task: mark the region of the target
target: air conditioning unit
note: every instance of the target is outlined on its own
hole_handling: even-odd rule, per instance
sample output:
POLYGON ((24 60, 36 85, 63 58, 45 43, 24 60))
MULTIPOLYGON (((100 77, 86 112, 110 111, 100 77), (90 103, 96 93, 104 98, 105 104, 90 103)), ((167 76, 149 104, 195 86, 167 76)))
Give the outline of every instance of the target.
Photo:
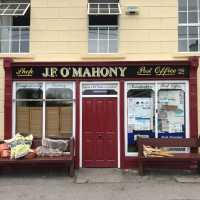
POLYGON ((128 6, 126 12, 126 14, 131 15, 135 15, 139 14, 139 8, 136 6, 128 6))

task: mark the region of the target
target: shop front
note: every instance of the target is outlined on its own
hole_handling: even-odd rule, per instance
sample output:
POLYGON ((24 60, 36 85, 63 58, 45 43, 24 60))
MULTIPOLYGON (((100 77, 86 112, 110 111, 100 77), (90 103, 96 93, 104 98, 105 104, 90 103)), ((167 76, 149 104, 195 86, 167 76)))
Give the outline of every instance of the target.
MULTIPOLYGON (((4 59, 5 79, 5 120, 4 124, 5 130, 4 138, 10 138, 18 132, 24 132, 31 133, 37 138, 42 138, 46 137, 55 138, 66 138, 74 136, 76 143, 75 147, 76 161, 76 167, 95 167, 132 168, 137 166, 137 137, 168 138, 182 138, 197 137, 197 72, 198 62, 196 58, 186 61, 165 61, 125 62, 126 61, 113 62, 14 62, 10 59, 4 59)), ((184 149, 171 149, 174 151, 184 151, 184 149)))

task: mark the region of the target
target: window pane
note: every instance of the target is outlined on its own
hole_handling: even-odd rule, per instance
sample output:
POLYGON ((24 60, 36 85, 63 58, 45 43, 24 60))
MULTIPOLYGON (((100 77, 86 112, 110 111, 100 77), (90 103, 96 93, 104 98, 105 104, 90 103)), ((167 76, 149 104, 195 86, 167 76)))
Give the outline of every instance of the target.
POLYGON ((16 88, 16 98, 19 99, 42 99, 42 84, 35 84, 37 83, 27 84, 17 83, 16 88))
POLYGON ((72 103, 67 101, 47 101, 46 104, 46 137, 57 138, 67 138, 72 136, 72 132, 73 114, 72 103))
POLYGON ((118 41, 116 40, 109 40, 109 52, 112 53, 117 53, 118 51, 118 41))
POLYGON ((18 28, 13 28, 12 26, 12 33, 11 31, 12 35, 12 40, 14 40, 17 41, 15 40, 19 41, 20 37, 20 29, 18 28))
POLYGON ((109 39, 115 39, 116 40, 118 36, 118 28, 116 27, 110 27, 109 30, 109 39))
POLYGON ((29 29, 27 28, 21 28, 21 39, 24 40, 29 40, 29 29))
POLYGON ((188 51, 187 46, 187 40, 179 40, 178 48, 180 52, 187 52, 188 51))
POLYGON ((196 10, 196 12, 198 7, 197 4, 197 0, 188 0, 188 9, 189 11, 194 10, 192 11, 196 10))
POLYGON ((90 8, 98 8, 98 4, 89 4, 90 8))
POLYGON ((190 26, 189 29, 189 38, 198 38, 198 27, 194 26, 190 26))
POLYGON ((21 41, 20 44, 20 53, 25 53, 29 52, 29 41, 21 41))
POLYGON ((9 41, 0 41, 0 52, 3 53, 8 53, 9 51, 9 41))
POLYGON ((99 30, 99 39, 108 39, 108 27, 100 27, 99 30))
POLYGON ((89 39, 98 39, 98 29, 97 28, 89 27, 89 39))
POLYGON ((197 12, 188 12, 188 23, 198 23, 198 16, 197 12))
POLYGON ((33 134, 34 137, 41 138, 42 136, 42 101, 22 101, 18 102, 17 100, 16 105, 16 133, 20 132, 22 133, 26 133, 33 134))
POLYGON ((153 90, 145 89, 136 89, 134 90, 132 89, 128 91, 127 95, 128 99, 127 98, 128 120, 128 130, 127 128, 128 134, 128 152, 137 152, 137 148, 136 143, 137 137, 155 137, 155 133, 154 110, 154 101, 155 96, 153 90))
POLYGON ((97 53, 98 51, 98 41, 96 40, 89 40, 88 48, 88 52, 91 53, 97 53))
POLYGON ((187 9, 187 0, 180 0, 178 1, 179 11, 186 11, 187 9))
POLYGON ((16 53, 20 52, 19 49, 19 41, 12 41, 12 47, 11 51, 12 53, 16 53))
POLYGON ((184 91, 180 90, 169 90, 165 89, 167 90, 160 90, 158 93, 158 137, 180 137, 184 138, 185 136, 185 96, 184 91))
POLYGON ((198 40, 189 40, 189 51, 192 51, 190 52, 194 51, 198 51, 198 40))
POLYGON ((178 37, 179 39, 183 38, 187 38, 187 26, 179 26, 178 29, 178 37))
POLYGON ((100 40, 99 43, 99 52, 102 53, 107 53, 108 51, 108 40, 100 40))
POLYGON ((104 14, 109 13, 109 11, 108 4, 99 4, 99 12, 104 14))
POLYGON ((0 27, 0 34, 1 40, 9 40, 10 38, 10 28, 8 27, 0 27))
POLYGON ((56 83, 49 83, 47 84, 46 85, 46 99, 72 99, 73 97, 72 90, 69 84, 69 87, 68 84, 56 83))
POLYGON ((187 12, 179 12, 179 24, 183 23, 187 23, 187 12))

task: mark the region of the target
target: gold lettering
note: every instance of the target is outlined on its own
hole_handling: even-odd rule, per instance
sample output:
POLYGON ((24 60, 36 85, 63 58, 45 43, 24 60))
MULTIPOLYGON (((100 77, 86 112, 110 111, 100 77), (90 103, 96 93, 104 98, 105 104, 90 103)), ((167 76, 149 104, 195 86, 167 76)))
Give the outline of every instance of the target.
POLYGON ((125 72, 127 69, 127 67, 121 68, 123 67, 119 67, 120 73, 120 77, 125 77, 125 72))
POLYGON ((98 68, 92 68, 92 77, 100 77, 100 69, 98 68))
POLYGON ((82 77, 91 77, 91 74, 88 68, 85 68, 84 72, 83 73, 82 77))
POLYGON ((137 72, 137 75, 152 75, 152 67, 150 68, 148 68, 145 66, 141 67, 140 67, 137 72))
POLYGON ((109 73, 109 69, 105 67, 101 68, 100 72, 102 77, 108 77, 109 73))
POLYGON ((45 68, 45 72, 43 73, 42 74, 43 78, 44 76, 45 78, 50 76, 49 72, 49 68, 45 68))
POLYGON ((64 68, 61 68, 60 72, 61 76, 65 78, 69 76, 70 72, 70 68, 62 67, 64 68))
POLYGON ((54 67, 53 66, 50 70, 51 77, 57 77, 57 73, 58 69, 54 67))
POLYGON ((113 77, 113 76, 117 77, 118 73, 118 68, 116 67, 114 68, 110 68, 109 77, 113 77))
POLYGON ((176 69, 171 67, 167 67, 163 66, 165 67, 159 66, 155 68, 155 74, 158 76, 171 76, 176 75, 176 69))
POLYGON ((76 77, 82 77, 82 68, 72 68, 73 72, 73 75, 71 76, 76 77))
POLYGON ((24 77, 28 76, 28 77, 32 76, 34 72, 32 68, 29 69, 25 68, 22 68, 18 69, 18 71, 16 73, 17 76, 26 76, 24 77))

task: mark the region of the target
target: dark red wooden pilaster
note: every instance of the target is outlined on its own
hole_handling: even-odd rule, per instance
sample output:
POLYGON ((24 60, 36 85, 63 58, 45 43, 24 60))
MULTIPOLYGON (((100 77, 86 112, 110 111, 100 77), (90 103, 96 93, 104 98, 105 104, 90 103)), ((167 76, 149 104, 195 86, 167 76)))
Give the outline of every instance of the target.
POLYGON ((4 93, 4 128, 4 139, 7 139, 12 137, 12 67, 11 69, 12 63, 12 59, 10 58, 5 58, 4 61, 5 78, 4 93))
POLYGON ((120 141, 121 141, 119 145, 120 145, 120 153, 121 153, 120 157, 121 167, 119 168, 125 168, 125 146, 124 133, 125 135, 124 130, 124 125, 125 127, 124 120, 124 108, 125 110, 124 105, 124 82, 122 79, 120 82, 120 100, 119 98, 120 104, 120 141))
POLYGON ((190 137, 198 137, 198 115, 197 98, 197 92, 198 94, 197 87, 197 71, 199 63, 199 58, 197 57, 191 57, 190 60, 190 65, 189 86, 189 92, 190 110, 190 137))
POLYGON ((75 102, 76 108, 76 120, 75 124, 76 130, 75 147, 75 168, 78 169, 79 167, 79 162, 80 152, 79 154, 80 150, 79 148, 80 140, 79 142, 80 138, 80 81, 77 80, 75 83, 76 85, 76 104, 75 102))

